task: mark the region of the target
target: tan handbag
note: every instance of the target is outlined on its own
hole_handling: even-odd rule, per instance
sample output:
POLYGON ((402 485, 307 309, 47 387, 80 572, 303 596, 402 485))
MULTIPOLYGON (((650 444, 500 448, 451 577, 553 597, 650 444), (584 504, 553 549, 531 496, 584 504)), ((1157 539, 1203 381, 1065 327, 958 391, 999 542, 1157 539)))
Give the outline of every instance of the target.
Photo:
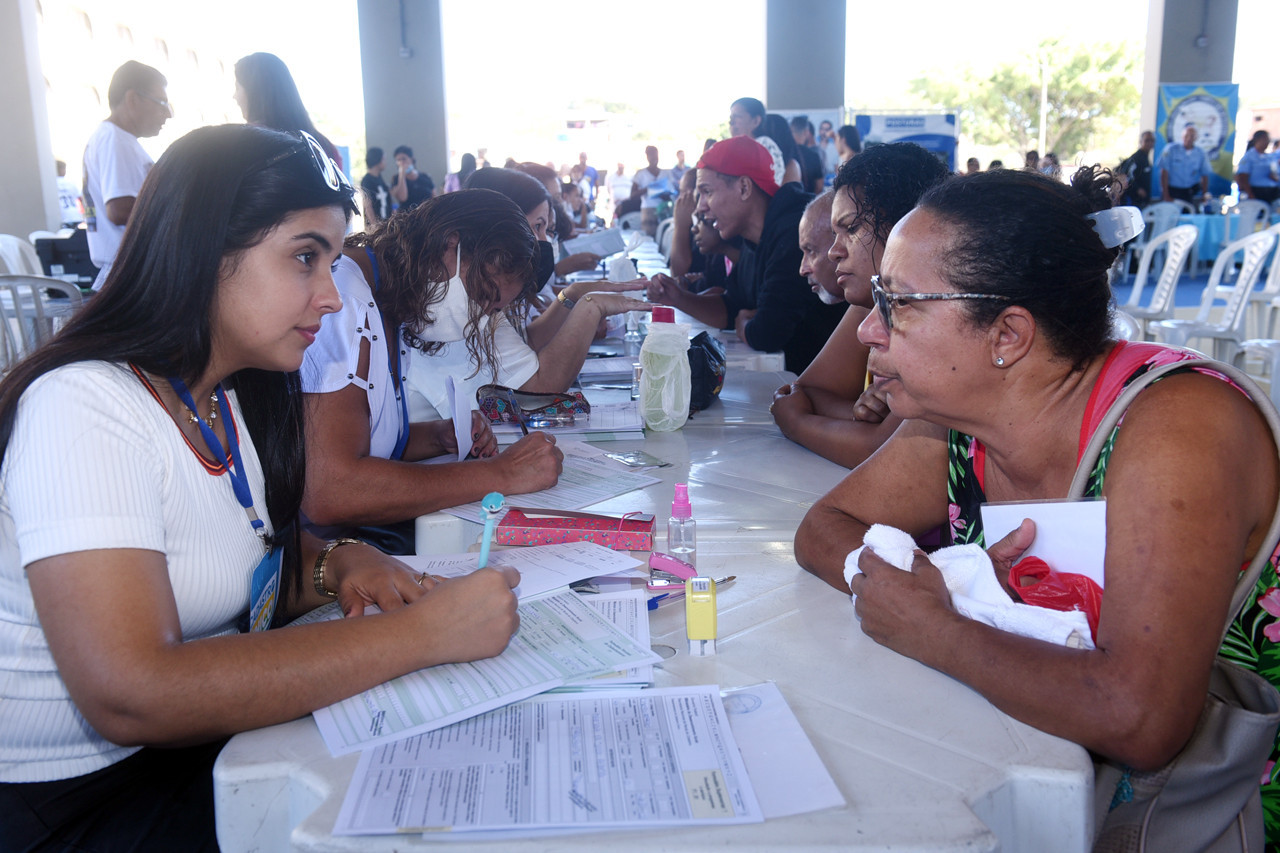
MULTIPOLYGON (((1096 764, 1095 815, 1101 824, 1093 846, 1094 853, 1193 851, 1246 851, 1262 853, 1265 844, 1259 786, 1265 762, 1272 751, 1280 721, 1280 693, 1264 678, 1218 656, 1214 661, 1203 712, 1189 741, 1170 763, 1156 771, 1139 772, 1099 759, 1096 764)), ((1167 373, 1192 367, 1206 367, 1229 378, 1248 393, 1267 421, 1280 448, 1280 417, 1269 399, 1245 373, 1231 366, 1207 359, 1194 359, 1156 367, 1135 379, 1115 401, 1087 445, 1069 492, 1072 498, 1081 497, 1104 444, 1130 403, 1143 388, 1167 373)), ((1280 506, 1262 546, 1237 583, 1223 632, 1223 637, 1244 604, 1280 538, 1280 506)))

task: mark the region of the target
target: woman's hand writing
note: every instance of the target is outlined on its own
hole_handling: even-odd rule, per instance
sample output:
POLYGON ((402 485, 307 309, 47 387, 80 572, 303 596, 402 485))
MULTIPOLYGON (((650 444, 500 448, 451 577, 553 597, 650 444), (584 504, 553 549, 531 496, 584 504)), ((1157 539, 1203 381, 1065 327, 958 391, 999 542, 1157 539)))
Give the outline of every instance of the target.
POLYGON ((563 452, 557 447, 555 438, 543 432, 532 432, 493 458, 493 462, 503 468, 504 491, 511 494, 519 494, 539 491, 555 485, 563 468, 563 452))
POLYGON ((512 591, 520 580, 519 571, 509 567, 496 566, 478 570, 464 577, 445 579, 434 586, 418 605, 430 623, 426 627, 434 641, 427 646, 429 659, 425 665, 435 665, 440 663, 473 661, 498 655, 506 648, 519 626, 516 596, 512 591))

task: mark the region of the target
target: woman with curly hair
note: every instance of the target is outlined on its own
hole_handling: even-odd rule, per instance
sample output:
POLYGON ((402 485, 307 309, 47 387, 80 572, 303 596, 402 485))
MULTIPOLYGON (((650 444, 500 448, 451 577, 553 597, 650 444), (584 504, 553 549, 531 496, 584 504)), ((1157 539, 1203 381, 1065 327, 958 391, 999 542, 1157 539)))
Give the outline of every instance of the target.
POLYGON ((391 217, 377 232, 350 237, 333 275, 343 300, 342 310, 327 318, 303 364, 302 379, 307 405, 308 487, 302 507, 311 525, 326 530, 411 521, 418 515, 476 500, 489 492, 527 493, 555 485, 564 459, 551 436, 536 431, 498 455, 495 439, 479 412, 472 415, 470 451, 478 460, 427 466, 410 463, 458 451, 452 420, 411 422, 406 383, 411 352, 471 366, 453 375, 459 383, 511 382, 508 362, 502 356, 516 337, 509 318, 520 318, 535 281, 540 249, 522 211, 506 196, 489 190, 463 190, 434 198, 408 212, 391 217))

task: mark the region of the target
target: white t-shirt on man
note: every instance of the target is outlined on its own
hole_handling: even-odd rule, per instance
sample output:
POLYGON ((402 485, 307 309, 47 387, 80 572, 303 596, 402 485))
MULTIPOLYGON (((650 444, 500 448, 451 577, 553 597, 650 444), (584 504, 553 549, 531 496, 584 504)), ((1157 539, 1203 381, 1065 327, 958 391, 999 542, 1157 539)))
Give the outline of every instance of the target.
POLYGON ((84 188, 83 199, 90 258, 100 271, 92 286, 94 290, 100 289, 116 256, 126 227, 111 223, 106 214, 106 202, 119 198, 136 197, 153 163, 152 159, 142 147, 137 137, 108 120, 103 120, 94 131, 87 142, 84 155, 84 188))

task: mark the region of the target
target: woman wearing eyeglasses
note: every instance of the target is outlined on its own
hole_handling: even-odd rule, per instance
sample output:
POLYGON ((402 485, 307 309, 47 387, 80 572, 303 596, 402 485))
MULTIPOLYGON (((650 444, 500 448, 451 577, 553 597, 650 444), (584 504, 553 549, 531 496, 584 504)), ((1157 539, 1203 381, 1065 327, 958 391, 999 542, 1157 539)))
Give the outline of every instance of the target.
POLYGON ((490 572, 436 584, 363 543, 320 541, 301 531, 296 521, 304 487, 303 404, 296 372, 324 317, 341 307, 331 273, 353 206, 351 190, 312 140, 239 124, 198 129, 174 143, 150 172, 106 286, 57 337, 17 366, 0 384, 0 818, 0 850, 59 849, 215 850, 210 767, 229 734, 289 720, 426 665, 492 656, 505 647, 517 625, 513 572, 490 572), (336 597, 347 619, 266 631, 336 597), (385 613, 361 616, 370 603, 385 613))
MULTIPOLYGON (((1185 351, 1110 339, 1108 272, 1123 238, 1114 228, 1123 213, 1110 210, 1111 174, 1086 167, 1067 185, 1028 172, 1000 171, 953 179, 932 189, 890 233, 873 293, 874 306, 858 333, 870 348, 869 369, 895 415, 908 419, 881 449, 810 509, 794 541, 799 563, 844 593, 853 592, 862 630, 875 641, 969 684, 1005 713, 1138 770, 1162 767, 1186 744, 1199 717, 1236 578, 1256 553, 1276 548, 1266 537, 1278 500, 1277 450, 1264 417, 1245 394, 1219 376, 1186 370, 1161 379, 1137 395, 1086 493, 1106 497, 1105 587, 1092 650, 1073 649, 1009 634, 959 615, 931 558, 917 550, 910 572, 893 567, 868 550, 845 566, 873 522, 895 527, 917 538, 941 526, 947 544, 978 543, 987 549, 1002 585, 1017 599, 1005 576, 1036 536, 1029 520, 998 543, 984 539, 979 507, 983 502, 1042 501, 1066 497, 1089 431, 1126 382, 1157 364, 1193 357, 1185 351)), ((1270 669, 1277 658, 1270 602, 1255 603, 1251 595, 1228 640, 1249 668, 1270 669)), ((1273 561, 1264 570, 1257 590, 1278 587, 1273 561)), ((1268 762, 1264 804, 1275 791, 1268 762)))

